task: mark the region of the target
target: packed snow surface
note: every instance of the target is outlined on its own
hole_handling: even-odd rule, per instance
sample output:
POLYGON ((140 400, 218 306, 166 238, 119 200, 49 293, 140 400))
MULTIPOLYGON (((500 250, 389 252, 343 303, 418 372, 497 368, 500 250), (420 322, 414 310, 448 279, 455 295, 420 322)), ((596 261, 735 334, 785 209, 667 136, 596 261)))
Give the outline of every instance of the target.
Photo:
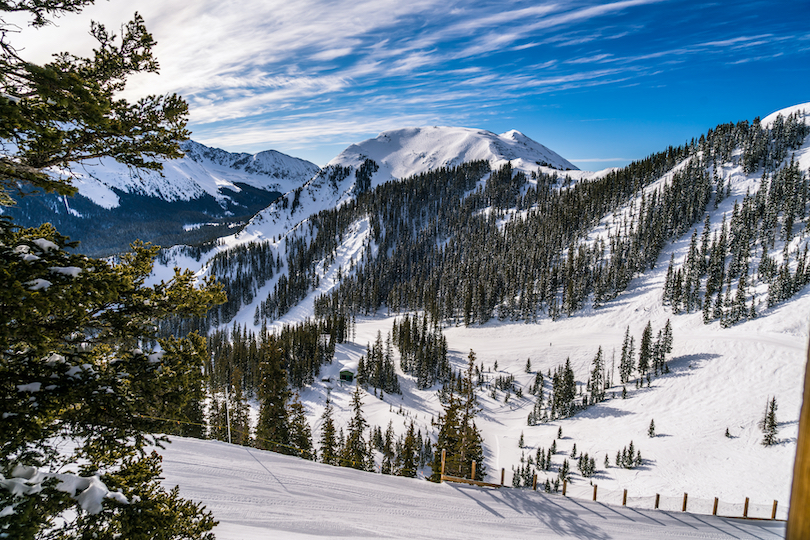
POLYGON ((220 522, 214 531, 219 540, 297 539, 368 538, 435 539, 479 538, 539 539, 582 538, 602 540, 649 539, 776 539, 784 536, 784 524, 779 522, 745 521, 671 511, 641 510, 590 502, 525 490, 482 488, 451 483, 437 484, 422 480, 379 475, 305 461, 301 459, 214 441, 173 438, 173 443, 162 451, 165 485, 180 484, 182 496, 204 503, 220 522))

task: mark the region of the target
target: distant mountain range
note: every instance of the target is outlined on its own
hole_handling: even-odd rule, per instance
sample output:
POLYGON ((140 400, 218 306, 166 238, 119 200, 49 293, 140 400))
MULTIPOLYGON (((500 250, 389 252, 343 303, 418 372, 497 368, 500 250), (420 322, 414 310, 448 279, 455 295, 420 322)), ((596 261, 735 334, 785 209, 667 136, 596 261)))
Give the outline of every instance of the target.
POLYGON ((17 206, 5 210, 18 224, 30 226, 49 221, 61 232, 81 242, 79 250, 90 255, 107 255, 126 249, 131 242, 138 239, 166 246, 181 243, 197 244, 230 233, 285 192, 304 183, 320 169, 315 164, 271 150, 256 154, 232 153, 189 140, 182 143, 183 158, 163 161, 163 173, 133 170, 111 159, 104 159, 75 166, 64 174, 70 175, 79 193, 71 198, 50 194, 38 194, 19 198, 17 206))
POLYGON ((206 146, 191 140, 182 143, 184 158, 164 161, 162 173, 133 170, 109 158, 81 164, 64 173, 70 175, 79 193, 71 198, 49 194, 21 197, 16 207, 4 211, 22 225, 31 226, 50 221, 63 233, 81 242, 79 250, 90 255, 107 255, 126 249, 131 242, 138 239, 166 246, 178 244, 198 244, 232 233, 259 212, 266 209, 261 220, 283 221, 288 227, 311 212, 337 204, 356 193, 356 172, 367 159, 375 162, 366 190, 396 178, 405 178, 439 168, 480 160, 488 161, 493 170, 510 161, 515 168, 525 170, 555 170, 579 177, 584 174, 568 161, 545 146, 514 130, 499 135, 483 130, 453 127, 421 127, 386 131, 374 138, 349 146, 322 169, 313 163, 272 150, 252 154, 231 152, 206 146))

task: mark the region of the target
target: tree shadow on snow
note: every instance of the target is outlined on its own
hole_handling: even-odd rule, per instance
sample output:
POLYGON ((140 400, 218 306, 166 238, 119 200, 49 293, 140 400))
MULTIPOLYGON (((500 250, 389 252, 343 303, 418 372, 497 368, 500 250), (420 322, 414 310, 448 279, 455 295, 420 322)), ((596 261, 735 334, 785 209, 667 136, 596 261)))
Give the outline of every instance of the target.
POLYGON ((609 540, 612 536, 601 530, 591 516, 589 521, 581 517, 593 514, 601 519, 605 519, 599 508, 592 505, 583 505, 571 499, 559 498, 540 493, 509 489, 491 490, 482 490, 457 486, 452 486, 460 493, 470 498, 487 510, 497 516, 504 518, 495 509, 480 499, 490 498, 495 505, 506 505, 516 512, 536 519, 539 526, 553 532, 561 537, 600 540, 609 540))
POLYGON ((687 376, 693 370, 701 367, 705 363, 721 357, 721 355, 714 353, 698 353, 694 354, 683 355, 673 358, 666 363, 670 369, 670 373, 659 376, 663 378, 670 377, 678 377, 687 376))
POLYGON ((577 418, 591 418, 595 419, 599 418, 620 417, 630 415, 633 413, 605 405, 603 401, 602 402, 577 413, 577 418))

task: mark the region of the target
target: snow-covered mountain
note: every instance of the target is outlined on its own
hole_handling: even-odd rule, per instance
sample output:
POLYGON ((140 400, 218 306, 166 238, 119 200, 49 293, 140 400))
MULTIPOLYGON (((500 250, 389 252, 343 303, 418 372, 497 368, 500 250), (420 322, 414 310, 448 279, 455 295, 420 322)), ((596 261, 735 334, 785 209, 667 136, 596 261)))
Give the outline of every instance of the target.
MULTIPOLYGON (((801 280, 808 262, 801 255, 810 242, 807 200, 801 194, 810 174, 810 134, 788 149, 778 147, 774 131, 762 138, 755 123, 744 123, 726 137, 715 137, 716 147, 687 147, 681 155, 660 158, 667 168, 652 176, 649 161, 644 163, 630 197, 604 213, 558 255, 561 259, 581 249, 577 265, 591 258, 607 265, 614 256, 610 239, 621 233, 633 235, 632 216, 644 216, 682 174, 712 182, 708 199, 688 203, 697 216, 693 224, 677 229, 616 296, 596 303, 590 295, 581 307, 553 317, 544 312, 532 320, 509 321, 509 313, 522 298, 504 298, 490 321, 464 326, 458 318, 443 321, 454 371, 464 370, 468 351, 474 350, 488 380, 513 377, 522 395, 487 386, 478 392, 481 412, 476 420, 484 438, 485 468, 493 481, 503 467, 509 484, 516 468, 556 441, 550 472, 540 472, 541 481, 553 479, 565 458, 575 469, 574 448, 596 458, 597 474, 589 479, 574 472, 570 492, 588 498, 592 482, 610 498, 628 489, 631 497, 679 498, 687 491, 694 509, 711 512, 713 497, 720 497, 722 514, 740 511, 746 496, 761 514, 777 499, 782 516, 788 501, 808 332, 806 315, 810 309, 810 294, 801 280), (742 242, 741 212, 791 199, 791 193, 804 205, 791 207, 747 241, 753 248, 738 262, 750 272, 744 283, 725 275, 721 285, 720 318, 709 310, 676 308, 664 299, 666 286, 680 270, 682 279, 705 225, 707 242, 742 242), (527 391, 538 371, 547 376, 569 360, 580 391, 587 395, 595 355, 600 348, 611 382, 606 399, 570 417, 530 426, 526 420, 536 401, 527 391), (635 378, 621 385, 618 372, 625 330, 638 346, 647 323, 657 332, 670 320, 675 342, 667 361, 670 372, 634 385, 635 378), (777 444, 765 448, 759 423, 767 400, 774 397, 779 401, 777 444), (616 465, 614 456, 632 441, 644 457, 644 464, 631 470, 616 465), (740 316, 734 296, 743 296, 745 312, 740 316), (800 174, 784 172, 792 161, 800 174), (787 219, 796 219, 791 231, 787 232, 787 219), (654 438, 648 432, 653 419, 656 427, 654 438), (603 250, 583 251, 603 244, 603 250)), ((447 145, 471 159, 486 159, 493 165, 510 161, 517 169, 537 171, 536 151, 521 154, 515 149, 540 147, 536 143, 488 145, 501 137, 472 130, 430 128, 401 130, 350 147, 303 187, 292 191, 254 218, 248 226, 196 262, 176 249, 169 256, 171 262, 196 269, 201 276, 211 272, 210 259, 219 252, 256 240, 282 261, 297 246, 314 244, 322 223, 312 215, 358 199, 357 172, 369 159, 378 165, 367 190, 393 179, 458 162, 437 133, 446 129, 447 145)), ((275 327, 313 317, 315 297, 333 292, 379 253, 380 217, 366 215, 340 230, 334 250, 305 266, 307 294, 268 325, 275 327)), ((331 397, 338 426, 348 426, 351 386, 333 382, 342 366, 354 366, 380 332, 384 337, 398 315, 383 310, 359 315, 351 339, 337 347, 334 360, 300 393, 317 441, 327 394, 331 397)), ((423 433, 434 433, 433 421, 443 411, 434 386, 423 390, 398 366, 403 395, 364 393, 364 411, 370 424, 384 429, 390 421, 398 437, 411 419, 423 433)), ((220 326, 236 324, 258 332, 262 305, 288 277, 292 261, 282 264, 272 277, 255 281, 233 318, 220 326)), ((522 206, 478 208, 475 215, 488 216, 501 228, 527 220, 538 208, 522 206)), ((810 125, 810 102, 766 116, 758 125, 783 133, 784 117, 797 113, 798 122, 810 125)), ((563 162, 547 159, 561 178, 596 178, 613 172, 562 171, 563 162)), ((643 256, 639 248, 628 244, 624 259, 643 256)), ((538 185, 530 178, 519 188, 522 195, 538 185)), ((697 186, 686 186, 681 192, 698 191, 697 186)), ((248 263, 237 268, 244 278, 248 263)), ((376 208, 397 205, 393 199, 376 208)), ((475 186, 485 188, 486 176, 475 186)), ((565 181, 551 187, 564 190, 565 181)), ((491 264, 482 257, 476 264, 491 264)))
POLYGON ((453 127, 422 127, 385 131, 374 138, 349 146, 327 165, 357 168, 367 159, 375 161, 380 168, 372 177, 372 186, 396 178, 403 178, 439 168, 456 166, 462 163, 480 160, 489 161, 494 170, 511 161, 514 168, 523 170, 552 169, 562 171, 578 170, 575 166, 553 151, 515 130, 499 135, 483 130, 453 127))
POLYGON ((15 207, 7 211, 22 225, 31 225, 47 221, 56 224, 60 231, 81 242, 80 249, 89 254, 106 254, 124 249, 136 239, 167 245, 182 243, 196 243, 230 233, 232 227, 241 225, 281 194, 304 184, 320 169, 315 164, 271 150, 255 154, 231 153, 189 140, 180 145, 186 156, 172 160, 162 160, 163 171, 136 171, 110 158, 75 165, 62 174, 70 177, 79 194, 71 198, 49 194, 22 198, 15 207))
POLYGON ((252 155, 245 153, 232 153, 189 140, 180 145, 185 157, 172 160, 162 160, 163 171, 136 171, 110 158, 75 166, 68 173, 80 194, 99 206, 108 209, 120 207, 120 192, 161 199, 165 201, 189 201, 209 195, 223 205, 241 191, 240 184, 246 185, 266 191, 283 193, 302 184, 312 177, 319 169, 315 164, 271 150, 252 155))
POLYGON ((372 189, 389 181, 410 177, 443 167, 451 167, 474 161, 486 161, 494 171, 509 162, 514 169, 526 172, 540 171, 575 180, 597 177, 609 171, 592 172, 582 171, 550 149, 515 130, 499 135, 485 130, 451 127, 422 127, 386 131, 376 137, 349 146, 330 162, 304 185, 287 193, 255 217, 241 233, 226 240, 226 247, 245 242, 284 236, 304 219, 319 211, 337 207, 354 198, 362 191, 372 189), (358 174, 363 175, 363 164, 369 160, 373 162, 368 173, 368 185, 362 188, 358 182, 358 174))

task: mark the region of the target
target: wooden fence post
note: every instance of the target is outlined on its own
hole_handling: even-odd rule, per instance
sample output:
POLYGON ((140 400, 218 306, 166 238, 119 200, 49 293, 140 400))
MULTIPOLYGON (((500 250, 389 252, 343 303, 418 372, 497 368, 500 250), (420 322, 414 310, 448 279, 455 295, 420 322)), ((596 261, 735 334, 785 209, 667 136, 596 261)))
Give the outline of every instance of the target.
POLYGON ((536 491, 537 489, 537 475, 536 472, 533 476, 532 487, 533 491, 536 491))
POLYGON ((788 521, 786 529, 786 540, 800 540, 810 538, 810 514, 807 510, 810 506, 810 348, 809 346, 805 373, 803 399, 800 415, 796 448, 796 458, 794 462, 793 478, 788 513, 789 511, 788 521))
POLYGON ((442 449, 441 467, 441 471, 440 484, 445 474, 446 453, 446 449, 442 449))
POLYGON ((564 496, 566 495, 567 481, 568 480, 563 480, 563 488, 562 495, 564 496))
POLYGON ((624 489, 623 494, 622 506, 626 506, 627 498, 627 489, 624 489))
POLYGON ((503 486, 504 484, 505 469, 503 467, 501 471, 501 476, 500 485, 503 486))
POLYGON ((686 512, 687 508, 687 498, 688 496, 686 492, 684 493, 682 511, 685 512, 686 512))
POLYGON ((773 503, 772 513, 771 520, 775 520, 776 519, 777 505, 778 504, 777 500, 774 500, 773 503))
POLYGON ((660 494, 656 493, 655 498, 655 502, 654 509, 658 509, 659 507, 660 498, 660 494))
POLYGON ((596 501, 597 499, 597 487, 599 487, 595 484, 594 483, 593 490, 593 501, 596 501))
POLYGON ((744 508, 743 517, 747 518, 748 517, 749 499, 750 498, 746 497, 745 500, 744 508))
POLYGON ((719 500, 716 496, 714 499, 714 502, 712 515, 716 516, 717 514, 717 512, 719 500))
POLYGON ((476 461, 474 460, 472 461, 471 474, 471 480, 475 480, 476 479, 475 474, 476 476, 476 461))

